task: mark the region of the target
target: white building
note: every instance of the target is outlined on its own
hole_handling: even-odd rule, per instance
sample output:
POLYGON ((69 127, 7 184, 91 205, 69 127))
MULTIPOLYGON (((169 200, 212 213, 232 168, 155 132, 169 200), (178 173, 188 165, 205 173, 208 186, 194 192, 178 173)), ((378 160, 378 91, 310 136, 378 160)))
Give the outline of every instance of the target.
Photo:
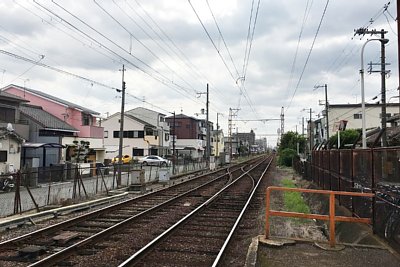
MULTIPOLYGON (((329 105, 329 111, 328 115, 329 119, 329 136, 335 135, 338 130, 338 127, 341 120, 347 121, 346 129, 362 129, 362 115, 361 104, 336 104, 334 105, 329 105)), ((372 128, 381 127, 381 114, 382 104, 366 104, 366 129, 372 128)), ((386 103, 386 117, 388 118, 394 115, 399 114, 399 103, 386 103)))
MULTIPOLYGON (((136 108, 125 112, 124 120, 123 143, 123 154, 127 154, 134 157, 137 156, 157 155, 164 156, 169 154, 170 138, 170 134, 169 127, 165 121, 165 115, 160 113, 143 108, 136 108)), ((120 113, 116 113, 102 121, 102 125, 104 128, 104 145, 106 148, 106 158, 112 158, 118 155, 119 149, 120 113)))

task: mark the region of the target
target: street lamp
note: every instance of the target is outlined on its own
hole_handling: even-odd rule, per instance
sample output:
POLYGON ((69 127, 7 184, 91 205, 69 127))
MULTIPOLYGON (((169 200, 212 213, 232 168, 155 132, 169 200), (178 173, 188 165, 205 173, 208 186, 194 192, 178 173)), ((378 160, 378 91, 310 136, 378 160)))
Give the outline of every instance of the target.
POLYGON ((386 39, 368 39, 363 45, 361 51, 361 67, 360 71, 361 79, 360 78, 361 86, 361 95, 362 101, 361 105, 362 111, 362 148, 365 149, 367 148, 366 143, 366 124, 365 107, 365 103, 364 84, 364 57, 363 59, 364 53, 364 49, 367 43, 371 41, 379 41, 385 44, 390 40, 386 39))

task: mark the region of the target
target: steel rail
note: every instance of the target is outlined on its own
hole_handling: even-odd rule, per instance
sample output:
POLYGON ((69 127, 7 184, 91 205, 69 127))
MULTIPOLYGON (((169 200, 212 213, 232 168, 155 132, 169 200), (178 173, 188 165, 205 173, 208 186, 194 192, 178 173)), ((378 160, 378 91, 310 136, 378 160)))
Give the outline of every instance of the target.
MULTIPOLYGON (((229 174, 223 174, 203 184, 170 199, 139 213, 95 234, 70 246, 36 262, 28 266, 30 267, 45 266, 53 265, 57 263, 68 257, 76 252, 80 248, 89 244, 99 241, 105 237, 110 235, 114 233, 125 226, 138 218, 172 203, 177 200, 193 192, 211 184, 219 180, 228 175, 229 174)), ((239 168, 234 171, 240 170, 239 168)))
POLYGON ((248 199, 241 212, 231 230, 220 250, 217 256, 212 265, 212 267, 216 267, 219 264, 222 257, 225 252, 227 247, 231 240, 233 235, 237 228, 245 213, 246 212, 249 205, 265 174, 269 168, 274 158, 275 157, 271 156, 270 161, 261 175, 256 185, 252 191, 251 194, 248 199))
MULTIPOLYGON (((136 198, 130 199, 99 209, 67 220, 50 226, 45 228, 41 229, 1 242, 0 243, 0 248, 2 247, 9 246, 14 243, 18 242, 23 241, 30 238, 36 238, 45 234, 50 234, 63 229, 73 226, 73 225, 84 221, 98 216, 102 214, 106 213, 124 206, 133 202, 136 202, 148 197, 155 195, 161 192, 173 189, 176 187, 181 186, 194 180, 194 179, 191 179, 182 183, 174 185, 170 187, 160 189, 160 190, 147 193, 136 198)), ((196 179, 200 179, 208 175, 217 173, 224 170, 222 169, 206 174, 200 176, 195 178, 196 179)), ((221 177, 227 174, 222 174, 216 178, 221 177)))
POLYGON ((216 193, 205 202, 192 211, 184 217, 162 233, 155 238, 122 263, 117 267, 122 267, 131 266, 138 262, 141 258, 145 256, 146 253, 158 243, 163 240, 166 236, 183 224, 189 219, 205 208, 229 188, 238 182, 241 178, 245 176, 259 165, 266 160, 261 160, 257 164, 247 171, 246 171, 232 182, 228 184, 216 193))

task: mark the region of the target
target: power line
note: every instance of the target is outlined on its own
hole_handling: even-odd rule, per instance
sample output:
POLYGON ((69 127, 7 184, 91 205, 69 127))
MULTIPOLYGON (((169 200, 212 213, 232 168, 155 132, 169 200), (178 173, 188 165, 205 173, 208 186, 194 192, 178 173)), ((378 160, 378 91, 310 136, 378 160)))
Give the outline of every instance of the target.
POLYGON ((210 35, 201 19, 198 14, 196 10, 192 4, 190 0, 188 0, 189 3, 191 7, 199 21, 206 34, 211 42, 213 46, 217 52, 223 63, 225 67, 228 71, 230 75, 235 82, 239 89, 244 95, 249 105, 255 114, 256 116, 257 114, 254 109, 251 102, 241 87, 237 84, 237 80, 234 76, 227 64, 225 60, 222 56, 214 41, 210 35))
MULTIPOLYGON (((130 10, 134 12, 159 39, 181 60, 183 64, 193 71, 193 74, 195 74, 200 84, 204 85, 207 81, 213 89, 214 88, 213 92, 218 94, 224 99, 225 97, 218 88, 213 85, 196 67, 190 59, 184 52, 170 37, 160 26, 137 0, 134 0, 138 6, 149 19, 155 26, 159 30, 160 34, 150 25, 142 15, 137 12, 137 8, 133 8, 129 2, 126 3, 130 10), (167 43, 161 35, 163 35, 168 41, 167 43), (172 48, 170 44, 172 44, 172 48)), ((221 102, 225 102, 222 99, 221 102)))
POLYGON ((91 29, 104 38, 116 46, 120 49, 128 54, 147 67, 155 72, 162 77, 155 76, 124 57, 115 52, 89 35, 83 31, 79 29, 71 23, 57 14, 45 7, 34 0, 34 4, 35 3, 40 6, 48 12, 53 15, 60 19, 61 21, 66 23, 72 27, 77 31, 85 35, 91 40, 96 43, 101 47, 105 49, 119 58, 131 65, 135 68, 146 74, 157 81, 169 87, 185 97, 188 97, 188 95, 181 92, 176 88, 183 89, 181 86, 177 84, 172 81, 168 81, 168 78, 163 75, 143 61, 131 54, 125 49, 103 34, 89 25, 81 19, 64 8, 60 5, 54 1, 52 2, 69 14, 91 29))
MULTIPOLYGON (((191 87, 191 85, 177 73, 173 70, 159 57, 147 46, 141 41, 129 30, 118 20, 113 16, 106 10, 95 0, 94 1, 94 3, 104 12, 112 19, 132 37, 139 43, 153 56, 158 60, 172 72, 183 81, 190 87, 191 87)), ((180 87, 183 89, 187 92, 190 93, 184 87, 180 87)), ((190 88, 194 91, 196 91, 192 88, 190 88)))
POLYGON ((321 26, 327 9, 329 2, 329 0, 327 0, 319 24, 315 35, 311 46, 308 54, 304 65, 300 76, 295 88, 294 92, 290 100, 290 102, 286 110, 288 110, 290 106, 297 91, 303 76, 309 60, 315 43, 317 37, 321 26))
POLYGON ((190 0, 187 0, 200 23, 203 29, 211 42, 213 46, 217 52, 223 63, 225 67, 228 71, 233 80, 236 81, 236 79, 228 66, 225 60, 222 56, 214 41, 210 35, 204 24, 198 14, 196 10, 192 4, 190 0))
POLYGON ((292 84, 295 68, 297 60, 298 52, 300 45, 301 40, 303 31, 307 20, 310 13, 312 4, 313 4, 313 0, 311 0, 311 4, 309 4, 310 0, 307 0, 307 2, 303 17, 303 21, 301 26, 299 35, 298 37, 296 49, 292 64, 288 84, 285 95, 285 99, 289 98, 288 97, 289 91, 292 84))
POLYGON ((102 83, 70 72, 54 67, 48 65, 40 62, 41 61, 35 61, 31 59, 3 50, 0 50, 0 54, 1 53, 8 56, 13 57, 17 59, 25 61, 35 65, 43 67, 54 71, 80 79, 84 80, 91 83, 104 87, 115 90, 119 90, 119 89, 102 83))
POLYGON ((233 66, 234 66, 236 72, 238 77, 240 77, 240 75, 233 60, 232 56, 226 43, 225 38, 224 38, 220 28, 217 22, 215 17, 208 0, 206 0, 207 5, 212 16, 215 24, 218 30, 220 36, 223 42, 229 56, 233 66))
POLYGON ((257 6, 255 17, 254 21, 253 26, 251 37, 249 44, 249 47, 246 59, 246 62, 244 68, 243 73, 244 81, 246 76, 248 64, 251 50, 254 36, 255 28, 257 21, 259 8, 260 4, 260 0, 259 0, 257 6))

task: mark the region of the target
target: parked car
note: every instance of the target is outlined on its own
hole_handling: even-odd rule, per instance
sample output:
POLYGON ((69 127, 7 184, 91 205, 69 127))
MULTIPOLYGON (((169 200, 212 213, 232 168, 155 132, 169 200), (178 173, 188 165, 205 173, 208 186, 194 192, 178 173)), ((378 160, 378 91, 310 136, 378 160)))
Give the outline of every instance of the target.
MULTIPOLYGON (((129 155, 123 155, 122 158, 122 162, 125 163, 129 163, 132 159, 133 158, 129 155)), ((111 163, 115 164, 113 163, 118 163, 119 161, 119 157, 117 156, 118 157, 114 157, 111 162, 111 163)))
POLYGON ((167 166, 171 165, 171 161, 170 161, 159 156, 151 155, 150 156, 146 156, 142 158, 139 159, 139 163, 146 166, 147 165, 163 166, 167 166))

